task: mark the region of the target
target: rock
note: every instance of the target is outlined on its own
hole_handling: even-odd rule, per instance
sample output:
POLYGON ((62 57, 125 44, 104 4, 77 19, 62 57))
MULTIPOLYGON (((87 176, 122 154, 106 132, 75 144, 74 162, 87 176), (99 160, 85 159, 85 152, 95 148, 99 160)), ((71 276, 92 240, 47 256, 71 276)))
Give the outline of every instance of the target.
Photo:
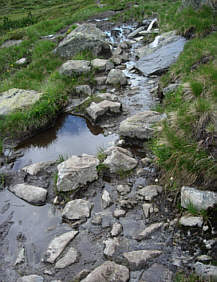
POLYGON ((137 166, 137 160, 133 158, 131 153, 127 150, 120 147, 111 147, 105 151, 105 153, 107 156, 107 157, 103 163, 105 165, 109 168, 111 173, 127 172, 133 169, 137 166))
POLYGON ((24 171, 33 176, 34 176, 40 173, 41 172, 49 170, 50 167, 56 163, 53 161, 49 161, 47 162, 40 162, 32 164, 21 169, 24 171))
POLYGON ((111 234, 112 237, 115 237, 119 235, 122 231, 122 229, 123 229, 121 224, 119 223, 114 223, 112 227, 111 234))
MULTIPOLYGON (((111 59, 113 63, 117 66, 117 65, 121 65, 122 61, 122 56, 118 55, 114 56, 111 58, 111 59)), ((114 84, 118 84, 120 83, 116 83, 114 84)), ((110 84, 112 84, 111 82, 110 84)))
POLYGON ((32 105, 38 101, 43 94, 35 91, 33 90, 26 90, 13 88, 7 91, 0 93, 0 115, 6 115, 14 111, 21 110, 32 105))
POLYGON ((63 251, 67 245, 78 233, 78 231, 70 231, 68 232, 61 234, 63 235, 58 236, 51 241, 45 254, 45 261, 53 264, 58 257, 63 251))
POLYGON ((104 209, 108 207, 112 204, 112 201, 110 196, 108 192, 109 191, 104 190, 102 196, 102 206, 104 209))
POLYGON ((93 24, 87 23, 80 25, 70 33, 60 42, 58 46, 54 51, 54 52, 58 54, 62 57, 69 58, 80 52, 84 51, 89 50, 93 53, 94 56, 103 56, 107 58, 111 56, 111 49, 109 43, 105 41, 106 35, 99 29, 93 24))
POLYGON ((174 281, 173 278, 173 272, 168 269, 168 268, 161 264, 154 263, 151 267, 144 271, 140 280, 138 281, 141 282, 170 282, 174 281))
POLYGON ((151 215, 150 214, 154 212, 153 204, 149 203, 144 203, 142 207, 143 207, 143 211, 146 219, 147 218, 151 215))
POLYGON ((119 130, 121 136, 125 137, 141 139, 149 139, 153 137, 154 131, 153 125, 162 120, 166 117, 165 116, 153 111, 145 111, 134 115, 121 122, 119 130))
POLYGON ((81 281, 84 282, 98 282, 96 281, 105 282, 112 282, 116 281, 121 282, 127 282, 129 279, 129 271, 127 267, 120 265, 110 261, 106 261, 106 262, 99 266, 90 273, 86 278, 81 281))
POLYGON ((146 157, 144 158, 143 159, 142 157, 141 162, 143 166, 148 166, 151 162, 152 164, 152 160, 150 158, 146 157))
POLYGON ((71 281, 74 282, 78 282, 85 278, 90 272, 89 270, 85 269, 84 269, 81 271, 76 275, 75 276, 73 280, 71 281))
POLYGON ((126 77, 122 71, 117 69, 113 69, 109 72, 106 82, 106 84, 117 85, 126 85, 127 83, 127 81, 126 77))
POLYGON ((66 62, 60 67, 59 72, 60 74, 71 77, 72 76, 76 74, 78 74, 79 75, 88 73, 91 70, 90 63, 89 61, 81 60, 69 60, 66 62))
POLYGON ((16 261, 15 260, 15 265, 21 264, 21 263, 25 262, 25 249, 23 246, 19 251, 16 261))
POLYGON ((96 97, 100 97, 102 100, 106 100, 116 102, 118 101, 118 97, 116 95, 109 93, 101 93, 96 95, 98 96, 96 97))
POLYGON ((139 32, 143 31, 145 28, 146 27, 142 26, 138 28, 132 32, 128 35, 128 38, 132 38, 139 34, 139 32))
POLYGON ((117 247, 119 246, 119 242, 117 238, 113 238, 115 239, 109 239, 105 241, 102 242, 105 244, 104 255, 107 257, 111 257, 113 256, 115 252, 117 247))
POLYGON ((121 209, 116 209, 115 211, 114 209, 113 215, 116 219, 117 218, 125 216, 126 212, 125 210, 121 209))
POLYGON ((95 121, 100 117, 107 113, 112 113, 116 114, 121 112, 121 104, 117 102, 107 101, 109 100, 105 100, 103 101, 98 103, 92 102, 90 106, 86 109, 87 114, 95 121))
POLYGON ((95 70, 100 72, 102 71, 106 71, 110 70, 114 67, 111 61, 103 59, 95 59, 91 61, 91 64, 94 70, 95 68, 95 70))
POLYGON ((149 226, 146 228, 136 236, 136 240, 140 240, 138 241, 145 239, 151 235, 151 234, 163 226, 163 222, 157 222, 159 223, 154 223, 149 226))
POLYGON ((182 225, 188 227, 193 227, 198 226, 196 227, 201 227, 203 223, 203 218, 198 216, 194 216, 186 215, 187 216, 182 216, 179 222, 182 225))
POLYGON ((39 205, 41 205, 45 203, 47 195, 47 190, 40 187, 38 187, 26 184, 22 183, 24 184, 18 184, 12 187, 9 187, 9 190, 15 194, 18 197, 32 204, 39 205))
POLYGON ((174 92, 180 85, 181 84, 174 83, 173 84, 169 84, 166 88, 163 89, 163 94, 164 96, 168 93, 174 92))
POLYGON ((43 282, 44 280, 44 278, 40 276, 36 275, 27 275, 29 276, 25 276, 18 278, 17 282, 43 282))
POLYGON ((86 97, 91 95, 92 93, 91 89, 89 85, 80 85, 78 86, 75 87, 75 92, 78 96, 79 94, 79 97, 86 97))
POLYGON ((154 197, 158 196, 161 192, 162 194, 163 188, 161 186, 155 185, 151 185, 147 186, 138 190, 137 194, 143 197, 147 201, 152 201, 154 197))
POLYGON ((152 53, 151 54, 147 54, 143 56, 142 57, 140 52, 140 58, 135 65, 135 68, 140 71, 143 75, 147 76, 157 74, 161 74, 167 70, 169 66, 175 62, 182 51, 184 47, 186 40, 182 37, 173 35, 172 39, 171 39, 170 43, 167 43, 169 40, 161 44, 161 47, 159 47, 159 42, 161 37, 163 36, 158 36, 154 39, 156 40, 150 44, 151 48, 143 50, 143 53, 148 52, 152 53))
POLYGON ((17 65, 25 65, 27 62, 27 58, 22 58, 18 60, 14 63, 17 65))
POLYGON ((77 250, 72 247, 71 247, 64 256, 60 259, 59 259, 55 265, 55 268, 58 269, 62 269, 76 262, 77 262, 78 258, 78 254, 77 250))
POLYGON ((14 46, 16 46, 20 45, 23 41, 24 40, 8 40, 4 42, 0 47, 1 48, 6 48, 14 46))
POLYGON ((160 255, 162 252, 158 250, 137 250, 139 251, 135 251, 123 253, 123 256, 127 259, 130 269, 134 271, 135 270, 137 270, 144 269, 149 260, 150 260, 160 255))
POLYGON ((204 277, 206 277, 208 279, 215 279, 216 281, 217 277, 217 266, 203 264, 203 263, 198 262, 194 264, 195 271, 197 275, 204 277))
POLYGON ((206 255, 201 255, 197 257, 196 260, 201 262, 205 262, 206 263, 211 261, 212 259, 210 256, 206 255))
POLYGON ((101 225, 102 223, 102 216, 98 214, 96 214, 96 215, 92 217, 91 222, 93 225, 101 225))
POLYGON ((191 205, 198 210, 206 210, 210 207, 212 207, 217 204, 217 193, 209 191, 202 191, 198 190, 195 188, 191 187, 183 186, 181 190, 181 206, 184 208, 188 208, 189 205, 191 205))
POLYGON ((87 201, 82 199, 75 199, 77 200, 73 200, 67 203, 62 212, 62 217, 69 220, 84 220, 89 217, 90 217, 90 213, 92 205, 87 201))
POLYGON ((120 194, 124 196, 125 195, 129 193, 130 193, 131 189, 131 187, 129 185, 125 184, 120 184, 119 186, 118 184, 116 188, 119 193, 120 194))
POLYGON ((60 191, 75 191, 80 187, 85 185, 89 182, 93 182, 94 180, 98 179, 97 169, 96 168, 99 163, 99 160, 94 156, 84 154, 81 156, 73 156, 67 160, 58 165, 58 171, 57 190, 60 191))
POLYGON ((99 86, 103 86, 106 82, 107 76, 95 76, 94 79, 98 87, 99 86))

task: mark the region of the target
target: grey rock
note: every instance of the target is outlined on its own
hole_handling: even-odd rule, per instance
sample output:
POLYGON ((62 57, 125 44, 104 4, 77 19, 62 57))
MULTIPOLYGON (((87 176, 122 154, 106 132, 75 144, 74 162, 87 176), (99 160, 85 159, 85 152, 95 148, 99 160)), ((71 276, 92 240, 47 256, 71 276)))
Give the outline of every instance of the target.
POLYGON ((125 75, 121 70, 115 69, 111 69, 109 73, 106 81, 106 84, 117 85, 125 85, 127 84, 127 80, 125 75))
POLYGON ((209 209, 207 208, 212 207, 216 204, 217 204, 217 193, 209 191, 201 191, 195 188, 191 187, 183 186, 181 190, 181 206, 185 208, 186 208, 190 205, 193 205, 196 209, 200 210, 204 209, 203 210, 209 209))
POLYGON ((85 74, 89 72, 90 72, 91 68, 90 63, 89 61, 81 60, 70 60, 66 62, 60 67, 59 72, 60 74, 71 77, 72 76, 75 74, 81 75, 79 74, 85 74))
POLYGON ((185 215, 187 216, 182 216, 179 222, 182 225, 188 227, 193 227, 198 226, 196 227, 201 227, 203 223, 203 218, 198 216, 185 215))
POLYGON ((117 173, 121 171, 126 171, 124 172, 134 169, 137 165, 137 160, 133 158, 131 153, 127 150, 120 147, 111 147, 105 151, 105 153, 107 156, 107 157, 103 163, 105 165, 110 169, 110 172, 115 173, 117 173))
POLYGON ((71 231, 64 233, 61 235, 56 237, 51 241, 45 254, 45 261, 50 263, 54 263, 58 257, 63 251, 67 245, 78 233, 78 231, 71 231))
POLYGON ((77 250, 72 247, 71 247, 64 256, 60 259, 59 259, 55 265, 55 268, 58 269, 62 269, 78 261, 78 254, 77 250))
POLYGON ((101 86, 105 85, 107 77, 108 76, 97 76, 93 79, 96 81, 97 86, 101 86))
POLYGON ((21 169, 24 171, 33 176, 34 176, 40 173, 41 172, 46 171, 54 164, 56 163, 53 161, 49 161, 47 162, 40 162, 32 164, 21 169))
POLYGON ((112 239, 108 239, 102 242, 105 244, 104 253, 104 255, 108 257, 112 257, 114 254, 116 250, 116 249, 119 245, 119 240, 116 238, 112 239))
POLYGON ((75 87, 75 92, 78 96, 79 94, 79 97, 86 97, 91 95, 92 93, 91 89, 89 85, 80 85, 78 86, 75 87))
POLYGON ((175 91, 179 86, 181 84, 174 83, 173 84, 169 84, 166 88, 163 89, 163 94, 164 96, 168 93, 175 91))
POLYGON ((145 267, 149 261, 150 260, 160 255, 162 252, 158 250, 137 250, 139 251, 135 251, 123 253, 123 256, 127 259, 129 266, 131 270, 139 270, 145 268, 145 267))
POLYGON ((197 262, 194 266, 196 274, 200 276, 205 277, 208 279, 208 278, 217 279, 217 266, 202 264, 204 263, 197 262))
POLYGON ((201 255, 197 257, 196 260, 200 262, 208 262, 212 260, 212 258, 210 256, 206 255, 201 255))
POLYGON ((41 276, 37 275, 27 275, 29 276, 25 276, 18 278, 17 282, 43 282, 44 280, 45 279, 41 276))
POLYGON ((71 281, 74 282, 78 282, 85 278, 90 272, 89 270, 85 269, 84 269, 81 271, 76 275, 75 276, 73 280, 71 281))
POLYGON ((86 109, 87 114, 95 121, 100 117, 106 114, 107 113, 112 113, 116 114, 121 112, 121 104, 118 102, 114 102, 106 100, 103 101, 98 103, 92 102, 90 106, 86 109))
POLYGON ((116 281, 121 282, 127 282, 129 279, 129 271, 127 267, 120 265, 110 261, 106 261, 106 262, 99 266, 90 273, 86 278, 81 281, 84 282, 112 282, 116 281))
POLYGON ((94 70, 95 68, 95 70, 100 72, 103 71, 107 71, 111 69, 112 69, 113 65, 109 60, 103 59, 95 59, 91 61, 91 64, 94 70))
POLYGON ((96 168, 99 163, 99 160, 94 156, 84 154, 81 156, 73 156, 67 160, 58 165, 58 174, 57 187, 58 191, 75 191, 80 187, 85 185, 89 182, 93 182, 94 180, 98 179, 97 169, 96 168))
POLYGON ((102 206, 104 209, 108 207, 112 204, 112 200, 108 191, 106 190, 104 190, 102 196, 102 206))
MULTIPOLYGON (((116 55, 111 58, 112 61, 116 66, 121 64, 122 62, 122 56, 118 55, 116 55)), ((119 84, 119 82, 117 83, 109 83, 112 84, 119 84)))
POLYGON ((96 97, 100 97, 101 99, 110 101, 117 102, 118 101, 118 97, 116 95, 109 93, 101 93, 96 95, 98 96, 96 97))
POLYGON ((145 271, 144 271, 140 280, 138 281, 141 282, 170 282, 174 281, 173 278, 173 272, 163 265, 155 263, 149 268, 145 271))
POLYGON ((142 112, 132 116, 121 122, 119 130, 120 130, 120 135, 124 137, 134 138, 141 139, 149 139, 153 136, 154 132, 154 130, 153 126, 158 122, 164 119, 166 117, 154 111, 145 111, 143 112, 142 112))
POLYGON ((143 166, 148 166, 152 161, 150 158, 146 157, 144 158, 143 159, 142 157, 141 162, 143 166))
POLYGON ((155 74, 160 74, 164 72, 168 69, 169 66, 175 62, 182 51, 184 47, 186 41, 183 37, 177 36, 176 41, 175 39, 171 42, 159 48, 152 53, 148 55, 142 56, 135 66, 136 70, 137 69, 144 74, 143 75, 147 76, 155 74))
POLYGON ((21 264, 21 263, 25 262, 25 248, 23 247, 21 248, 19 249, 21 250, 19 250, 17 258, 15 262, 15 265, 21 264))
POLYGON ((138 240, 142 240, 147 238, 148 237, 154 232, 163 226, 163 222, 157 222, 159 223, 154 223, 149 226, 144 230, 137 235, 136 238, 138 240))
POLYGON ((15 64, 20 65, 25 65, 27 62, 27 58, 22 58, 18 60, 15 62, 15 64))
POLYGON ((18 89, 14 88, 7 91, 0 93, 0 115, 6 115, 14 111, 23 109, 32 105, 38 101, 43 94, 35 91, 34 90, 30 90, 18 89))
POLYGON ((158 196, 161 192, 162 194, 163 188, 161 186, 155 185, 151 185, 147 186, 138 190, 138 195, 142 196, 147 201, 152 201, 154 197, 158 196))
POLYGON ((119 194, 124 195, 128 194, 129 192, 130 194, 131 188, 129 185, 125 184, 120 184, 119 186, 118 184, 116 188, 119 193, 119 194))
POLYGON ((12 187, 9 187, 9 190, 15 194, 18 197, 32 204, 39 205, 41 205, 45 203, 47 195, 47 190, 40 187, 29 185, 22 183, 24 184, 18 184, 12 187))
POLYGON ((139 32, 143 31, 145 28, 146 27, 142 26, 138 28, 132 32, 128 35, 128 38, 132 38, 139 34, 139 32))
POLYGON ((111 49, 109 43, 105 41, 105 39, 106 35, 99 29, 93 24, 87 23, 80 25, 70 33, 60 42, 58 46, 54 51, 56 53, 63 57, 69 58, 80 52, 84 50, 89 50, 94 54, 92 55, 99 56, 110 57, 111 55, 111 49))
POLYGON ((97 214, 93 216, 91 220, 91 223, 94 225, 101 225, 102 223, 102 216, 98 214, 97 214))
POLYGON ((126 212, 125 210, 121 209, 115 209, 113 213, 113 215, 115 218, 119 218, 125 216, 126 212))
POLYGON ((114 237, 118 236, 122 231, 123 228, 121 224, 116 222, 116 223, 113 224, 111 232, 111 236, 114 237))
POLYGON ((24 40, 8 40, 4 42, 0 47, 1 48, 6 48, 14 46, 16 46, 20 45, 23 41, 24 40))
POLYGON ((67 203, 62 212, 62 217, 67 219, 70 220, 83 220, 89 217, 92 205, 87 201, 82 199, 75 199, 77 200, 73 200, 67 203))
POLYGON ((154 209, 153 204, 149 203, 144 203, 143 206, 142 206, 145 217, 146 218, 147 218, 151 215, 150 214, 154 212, 154 209))

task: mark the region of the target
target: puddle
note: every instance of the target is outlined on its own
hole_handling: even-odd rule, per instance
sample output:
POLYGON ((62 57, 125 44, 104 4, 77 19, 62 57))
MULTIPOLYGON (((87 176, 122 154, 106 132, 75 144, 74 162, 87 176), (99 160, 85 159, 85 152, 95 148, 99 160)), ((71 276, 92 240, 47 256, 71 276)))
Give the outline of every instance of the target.
POLYGON ((13 169, 16 170, 21 168, 32 163, 43 161, 56 160, 61 156, 66 157, 72 155, 80 155, 84 153, 89 154, 96 154, 97 150, 101 147, 106 147, 112 144, 118 137, 114 134, 106 136, 103 135, 103 130, 99 127, 93 127, 89 122, 82 118, 77 116, 67 115, 62 115, 57 121, 55 127, 49 129, 27 140, 19 145, 16 149, 24 152, 23 156, 19 158, 15 161, 13 169))

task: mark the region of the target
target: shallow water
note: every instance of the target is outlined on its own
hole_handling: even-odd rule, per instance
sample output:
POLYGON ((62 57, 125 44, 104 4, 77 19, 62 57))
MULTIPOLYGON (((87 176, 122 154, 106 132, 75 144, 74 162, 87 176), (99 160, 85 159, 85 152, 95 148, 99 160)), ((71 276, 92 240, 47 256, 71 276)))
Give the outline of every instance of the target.
POLYGON ((22 149, 24 154, 23 156, 17 159, 14 165, 13 169, 16 170, 21 168, 32 163, 43 161, 56 160, 61 156, 65 157, 72 155, 79 155, 84 153, 89 154, 96 154, 97 150, 101 147, 106 147, 112 144, 117 137, 115 134, 104 136, 101 128, 97 127, 93 127, 89 122, 82 118, 77 116, 67 115, 62 115, 57 121, 54 127, 47 130, 27 140, 19 145, 16 149, 18 150, 22 149))

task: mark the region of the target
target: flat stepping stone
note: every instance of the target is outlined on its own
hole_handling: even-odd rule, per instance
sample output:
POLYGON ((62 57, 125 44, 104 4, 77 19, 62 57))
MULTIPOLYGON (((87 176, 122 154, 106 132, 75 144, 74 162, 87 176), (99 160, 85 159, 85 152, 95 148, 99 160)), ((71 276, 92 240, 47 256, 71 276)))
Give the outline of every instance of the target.
POLYGON ((54 263, 59 256, 63 251, 67 245, 78 233, 78 231, 70 231, 58 236, 51 241, 45 254, 45 261, 50 263, 54 263))
POLYGON ((62 216, 64 219, 73 220, 84 220, 89 217, 90 217, 90 213, 92 205, 92 204, 85 200, 81 199, 75 199, 77 200, 73 200, 67 203, 62 212, 62 216))
POLYGON ((38 205, 42 205, 45 203, 47 195, 47 190, 43 188, 31 185, 29 185, 22 183, 24 184, 18 184, 12 187, 9 187, 9 191, 10 191, 13 193, 18 197, 32 204, 38 205))

